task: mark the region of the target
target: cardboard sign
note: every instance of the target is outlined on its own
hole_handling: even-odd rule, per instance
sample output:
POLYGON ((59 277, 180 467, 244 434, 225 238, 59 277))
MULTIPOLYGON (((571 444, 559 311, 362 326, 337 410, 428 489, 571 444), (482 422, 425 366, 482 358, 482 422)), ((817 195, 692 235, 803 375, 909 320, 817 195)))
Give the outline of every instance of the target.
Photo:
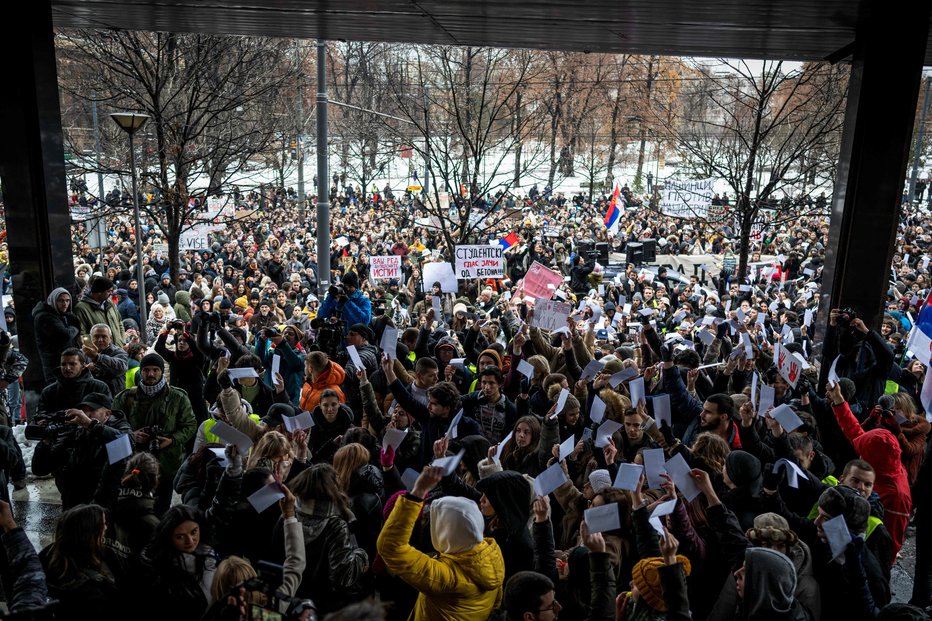
POLYGON ((781 347, 777 355, 775 362, 781 376, 785 380, 795 389, 801 373, 805 366, 805 362, 799 355, 789 351, 785 347, 781 347))
POLYGON ((389 255, 387 256, 374 256, 370 257, 370 277, 373 279, 379 279, 386 280, 395 279, 399 280, 402 278, 401 267, 401 257, 396 255, 389 255))
POLYGON ((454 256, 456 278, 461 279, 484 278, 504 278, 504 266, 503 249, 500 244, 493 245, 470 245, 456 246, 454 256))
POLYGON ((539 299, 535 305, 531 326, 546 330, 556 330, 567 326, 567 318, 572 311, 572 306, 567 303, 553 301, 549 299, 539 299))
POLYGON ((553 296, 553 292, 564 282, 562 274, 550 269, 535 261, 528 270, 525 276, 523 286, 526 296, 532 297, 539 300, 548 300, 553 296))

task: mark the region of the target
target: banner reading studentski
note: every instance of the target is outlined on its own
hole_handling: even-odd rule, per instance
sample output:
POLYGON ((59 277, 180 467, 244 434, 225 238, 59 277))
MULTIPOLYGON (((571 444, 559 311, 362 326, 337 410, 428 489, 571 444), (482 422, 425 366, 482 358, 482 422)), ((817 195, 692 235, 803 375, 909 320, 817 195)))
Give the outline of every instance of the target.
POLYGON ((664 181, 660 207, 660 211, 665 215, 673 217, 690 218, 707 218, 714 193, 713 189, 715 178, 708 179, 680 181, 669 179, 664 181))
POLYGON ((486 278, 504 278, 504 266, 503 249, 500 244, 493 245, 463 245, 455 247, 455 271, 457 279, 486 278))

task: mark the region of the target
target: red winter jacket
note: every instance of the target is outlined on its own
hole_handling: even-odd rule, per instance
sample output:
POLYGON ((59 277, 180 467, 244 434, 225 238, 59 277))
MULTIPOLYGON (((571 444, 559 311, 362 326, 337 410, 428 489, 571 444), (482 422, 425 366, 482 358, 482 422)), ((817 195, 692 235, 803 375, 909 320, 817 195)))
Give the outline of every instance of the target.
POLYGON ((907 474, 901 460, 901 447, 896 437, 888 429, 877 428, 865 433, 846 402, 832 408, 840 427, 859 456, 874 468, 876 476, 874 489, 880 497, 884 508, 884 523, 893 540, 894 547, 893 556, 894 560, 902 545, 912 506, 907 474))

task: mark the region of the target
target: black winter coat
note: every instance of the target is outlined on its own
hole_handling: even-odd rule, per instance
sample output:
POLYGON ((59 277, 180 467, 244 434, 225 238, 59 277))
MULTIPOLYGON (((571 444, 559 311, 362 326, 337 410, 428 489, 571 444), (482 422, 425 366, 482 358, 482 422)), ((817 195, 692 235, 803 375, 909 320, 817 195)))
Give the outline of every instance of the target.
POLYGON ((109 387, 101 381, 94 378, 88 370, 84 370, 77 378, 64 378, 58 368, 53 370, 54 383, 43 388, 37 409, 37 417, 75 407, 86 396, 91 393, 109 394, 109 387))
POLYGON ((352 474, 348 493, 351 503, 351 508, 357 520, 351 524, 351 531, 356 537, 359 546, 364 549, 370 558, 375 558, 376 550, 376 543, 383 524, 382 513, 384 498, 384 482, 381 470, 367 463, 352 474))
POLYGON ((57 309, 44 302, 39 301, 32 311, 37 346, 44 375, 47 383, 55 379, 53 372, 59 368, 61 352, 70 347, 81 347, 80 332, 80 323, 77 317, 71 312, 60 314, 57 309))

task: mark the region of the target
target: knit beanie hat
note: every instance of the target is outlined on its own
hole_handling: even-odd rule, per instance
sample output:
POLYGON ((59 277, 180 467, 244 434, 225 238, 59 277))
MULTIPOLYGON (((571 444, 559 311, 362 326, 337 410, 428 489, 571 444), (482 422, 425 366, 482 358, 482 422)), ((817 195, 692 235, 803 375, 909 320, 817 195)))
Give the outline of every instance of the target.
POLYGON ((614 356, 607 356, 600 360, 605 364, 601 372, 608 374, 614 374, 623 370, 623 365, 621 360, 614 356))
POLYGON ((482 357, 484 355, 488 356, 492 358, 496 361, 495 364, 500 370, 502 367, 502 361, 501 356, 496 350, 492 349, 486 349, 479 353, 479 357, 477 359, 482 357))
MULTIPOLYGON (((632 570, 632 581, 641 596, 654 610, 666 612, 667 608, 663 598, 663 592, 660 580, 658 569, 664 562, 662 557, 651 557, 639 561, 632 570)), ((691 569, 691 564, 685 556, 677 555, 677 561, 682 563, 685 575, 689 576, 691 569)))
POLYGON ((147 366, 152 366, 160 368, 164 373, 164 368, 165 362, 163 358, 157 353, 149 353, 143 357, 140 363, 140 368, 143 368, 147 366))
POLYGON ((164 306, 168 306, 170 302, 168 297, 165 291, 160 290, 157 296, 158 302, 164 306))
POLYGON ((855 490, 842 484, 834 487, 829 487, 821 495, 818 502, 820 508, 833 517, 843 515, 849 530, 855 536, 866 532, 870 510, 870 504, 855 490))
POLYGON ((595 494, 599 494, 606 489, 610 488, 612 485, 612 480, 609 471, 605 469, 598 469, 592 471, 589 476, 589 482, 595 494))
POLYGON ((765 543, 782 543, 788 548, 798 542, 798 536, 790 527, 786 519, 779 514, 768 512, 754 518, 753 527, 747 530, 746 536, 752 545, 760 547, 765 543))
POLYGON ((94 279, 91 283, 90 289, 91 293, 100 293, 108 291, 114 288, 114 282, 105 277, 100 276, 94 279))

